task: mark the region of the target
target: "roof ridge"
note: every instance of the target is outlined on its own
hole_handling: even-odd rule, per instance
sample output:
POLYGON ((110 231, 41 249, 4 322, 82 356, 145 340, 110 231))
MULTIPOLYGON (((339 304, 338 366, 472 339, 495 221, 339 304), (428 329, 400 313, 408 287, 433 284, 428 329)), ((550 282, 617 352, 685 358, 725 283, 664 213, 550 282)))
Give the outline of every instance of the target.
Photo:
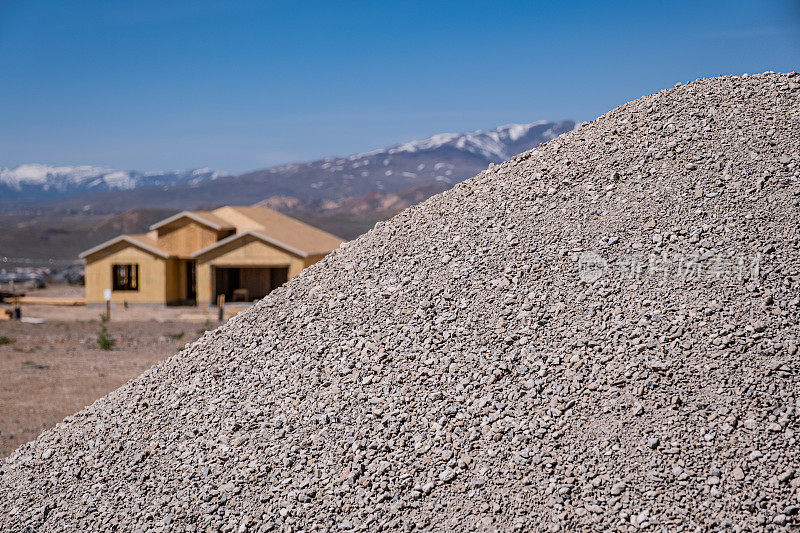
POLYGON ((126 242, 166 259, 172 254, 160 248, 158 243, 144 234, 123 234, 108 240, 96 246, 84 251, 79 254, 79 258, 84 258, 120 242, 126 242), (144 242, 140 239, 146 239, 151 243, 144 242))
MULTIPOLYGON (((216 230, 229 229, 236 227, 234 226, 222 226, 213 220, 209 220, 209 217, 219 218, 221 220, 225 220, 212 212, 201 211, 183 210, 176 214, 155 223, 148 228, 151 230, 155 230, 177 220, 186 217, 208 226, 216 230), (206 219, 203 218, 204 215, 206 219)), ((229 220, 224 222, 230 224, 229 220)))
MULTIPOLYGON (((337 239, 342 240, 340 237, 296 218, 265 206, 253 205, 248 206, 226 206, 238 211, 240 209, 254 209, 266 211, 273 215, 286 220, 306 227, 314 231, 337 239)), ((245 216, 251 219, 252 221, 268 230, 269 229, 265 227, 258 221, 253 219, 245 213, 241 213, 245 216)))
POLYGON ((190 254, 190 257, 195 258, 201 256, 210 251, 246 236, 253 236, 275 246, 290 252, 303 258, 307 258, 310 254, 265 235, 259 232, 251 230, 236 233, 190 254))

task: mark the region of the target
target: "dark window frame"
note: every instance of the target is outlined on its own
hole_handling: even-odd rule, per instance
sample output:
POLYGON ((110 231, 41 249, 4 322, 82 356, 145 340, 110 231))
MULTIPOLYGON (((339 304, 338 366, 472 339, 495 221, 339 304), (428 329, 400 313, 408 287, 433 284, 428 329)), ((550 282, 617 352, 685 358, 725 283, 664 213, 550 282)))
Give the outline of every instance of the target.
POLYGON ((112 264, 112 287, 114 291, 123 291, 134 292, 139 290, 139 265, 134 263, 135 264, 112 264))

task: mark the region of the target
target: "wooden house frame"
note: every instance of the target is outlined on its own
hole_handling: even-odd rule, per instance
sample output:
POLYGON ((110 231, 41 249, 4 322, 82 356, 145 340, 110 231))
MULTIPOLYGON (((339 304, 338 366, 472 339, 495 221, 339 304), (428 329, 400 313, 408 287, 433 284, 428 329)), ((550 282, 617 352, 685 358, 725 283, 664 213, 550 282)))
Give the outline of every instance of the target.
POLYGON ((227 301, 259 299, 340 245, 342 240, 330 234, 264 207, 225 206, 211 211, 183 211, 152 225, 148 234, 121 235, 86 251, 79 256, 86 261, 86 303, 104 303, 106 291, 110 291, 112 302, 163 304, 193 304, 199 302, 214 304, 219 294, 224 294, 227 301))

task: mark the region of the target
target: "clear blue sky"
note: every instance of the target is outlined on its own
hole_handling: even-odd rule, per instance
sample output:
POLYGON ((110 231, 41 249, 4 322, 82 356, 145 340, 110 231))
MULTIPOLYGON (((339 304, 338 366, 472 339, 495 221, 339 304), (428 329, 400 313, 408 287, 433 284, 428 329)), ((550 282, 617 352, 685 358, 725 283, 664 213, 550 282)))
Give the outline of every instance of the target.
POLYGON ((359 152, 441 132, 490 128, 504 123, 567 119, 589 120, 626 101, 696 77, 800 69, 800 0, 626 2, 394 1, 330 2, 205 0, 177 1, 78 1, 0 0, 0 167, 32 162, 56 164, 90 164, 144 170, 208 167, 237 172, 292 161, 359 152))

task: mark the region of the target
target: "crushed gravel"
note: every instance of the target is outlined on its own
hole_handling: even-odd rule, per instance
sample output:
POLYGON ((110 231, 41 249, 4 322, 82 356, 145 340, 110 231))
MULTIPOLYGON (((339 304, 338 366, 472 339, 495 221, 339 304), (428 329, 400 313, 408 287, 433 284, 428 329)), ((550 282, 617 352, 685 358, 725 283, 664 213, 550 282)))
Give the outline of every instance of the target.
POLYGON ((487 171, 401 214, 335 252, 240 316, 17 450, 0 467, 0 529, 184 531, 444 530, 771 530, 800 525, 800 368, 798 318, 800 293, 800 75, 767 73, 761 75, 697 80, 621 106, 593 122, 487 171))

